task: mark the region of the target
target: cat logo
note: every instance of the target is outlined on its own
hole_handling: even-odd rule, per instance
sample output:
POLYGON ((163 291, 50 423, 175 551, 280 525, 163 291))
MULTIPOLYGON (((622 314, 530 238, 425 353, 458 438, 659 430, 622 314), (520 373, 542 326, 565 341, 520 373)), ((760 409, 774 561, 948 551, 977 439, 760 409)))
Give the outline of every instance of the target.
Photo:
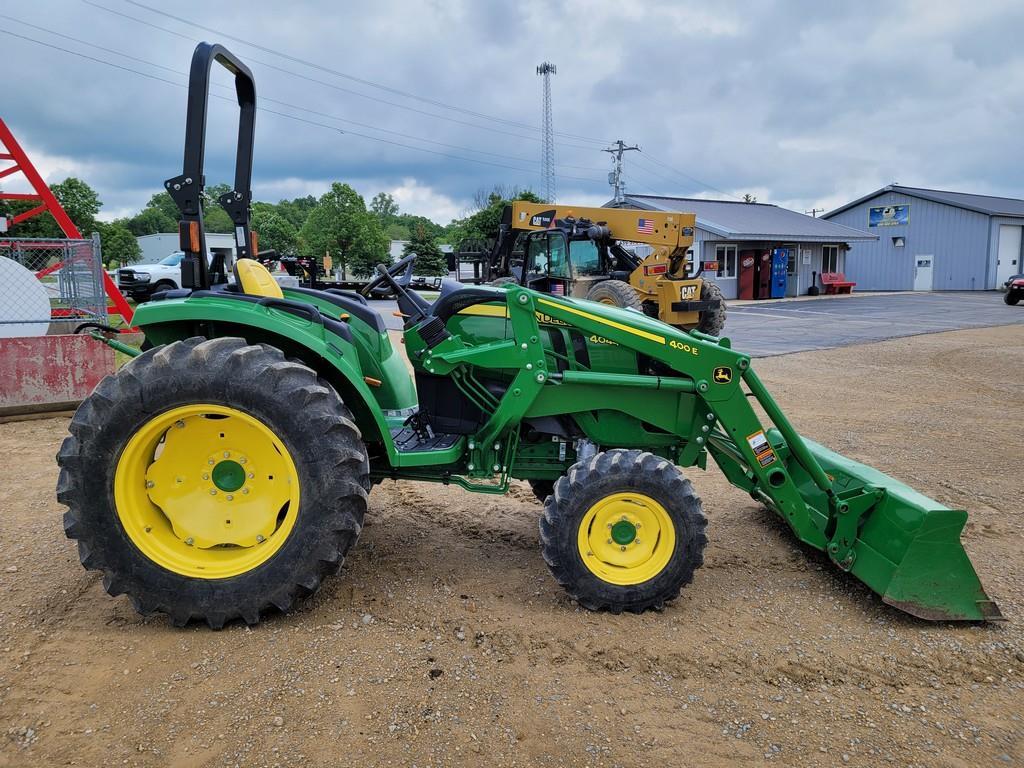
POLYGON ((688 285, 680 287, 680 300, 685 301, 690 300, 696 297, 697 293, 697 285, 688 285))
POLYGON ((714 369, 713 374, 713 379, 715 383, 722 384, 729 384, 732 380, 732 368, 724 366, 719 366, 714 369))

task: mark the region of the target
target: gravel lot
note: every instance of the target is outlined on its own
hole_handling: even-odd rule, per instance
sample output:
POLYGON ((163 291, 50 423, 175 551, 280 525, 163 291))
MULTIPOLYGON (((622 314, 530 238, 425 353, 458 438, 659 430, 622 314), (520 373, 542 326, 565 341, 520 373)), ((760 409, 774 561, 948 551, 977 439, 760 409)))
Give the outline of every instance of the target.
POLYGON ((756 367, 801 432, 894 475, 943 502, 972 512, 964 539, 983 581, 1010 621, 999 625, 933 625, 895 612, 817 553, 797 545, 779 522, 713 471, 692 473, 710 517, 707 563, 680 599, 662 613, 620 617, 579 611, 550 577, 537 549, 537 505, 523 485, 506 498, 492 498, 427 484, 386 482, 373 491, 367 529, 342 572, 293 615, 272 617, 256 628, 174 630, 164 619, 138 617, 125 597, 110 599, 62 534, 53 457, 66 429, 66 418, 0 424, 0 451, 8 464, 0 497, 0 766, 82 765, 179 766, 267 765, 732 766, 739 764, 961 766, 1024 764, 1024 542, 1020 474, 1024 443, 1019 421, 1006 418, 1021 398, 1024 332, 1015 326, 945 333, 757 360, 756 367))

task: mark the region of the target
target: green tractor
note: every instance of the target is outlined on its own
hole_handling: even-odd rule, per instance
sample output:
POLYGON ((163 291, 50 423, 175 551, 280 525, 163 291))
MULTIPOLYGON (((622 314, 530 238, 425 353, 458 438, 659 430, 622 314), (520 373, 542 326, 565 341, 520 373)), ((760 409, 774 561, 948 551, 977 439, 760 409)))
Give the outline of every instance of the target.
POLYGON ((371 488, 385 478, 456 484, 473 493, 503 494, 514 477, 528 481, 544 502, 539 524, 543 558, 560 584, 585 608, 636 612, 661 608, 692 580, 703 560, 707 523, 699 497, 681 468, 705 467, 710 456, 732 483, 778 514, 799 540, 818 549, 892 605, 926 619, 999 620, 959 540, 967 513, 947 508, 883 474, 799 436, 755 373, 749 356, 730 348, 728 340, 676 328, 635 311, 538 292, 521 286, 470 287, 448 280, 432 304, 394 279, 408 264, 385 268, 360 293, 280 287, 259 263, 249 218, 255 91, 249 69, 221 46, 201 44, 192 59, 184 173, 166 183, 180 209, 184 288, 155 295, 134 316, 146 339, 146 350, 103 381, 77 411, 59 453, 58 499, 68 507, 64 525, 87 569, 100 571, 109 594, 127 594, 141 613, 165 612, 177 626, 201 620, 215 628, 239 618, 252 625, 270 610, 286 611, 338 570, 361 530, 371 488), (233 72, 241 111, 235 188, 219 200, 235 222, 239 255, 233 283, 213 281, 207 263, 200 201, 208 78, 214 62, 233 72), (363 298, 385 285, 395 292, 403 316, 405 356, 393 344, 380 317, 363 298), (760 421, 752 402, 760 405, 771 424, 760 421))

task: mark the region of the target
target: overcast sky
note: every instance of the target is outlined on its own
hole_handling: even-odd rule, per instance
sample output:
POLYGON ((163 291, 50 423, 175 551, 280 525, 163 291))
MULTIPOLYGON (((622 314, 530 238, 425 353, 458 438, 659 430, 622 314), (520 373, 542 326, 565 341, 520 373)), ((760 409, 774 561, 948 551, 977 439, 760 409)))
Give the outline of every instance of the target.
MULTIPOLYGON (((476 190, 499 183, 542 189, 540 162, 541 81, 535 66, 546 59, 557 65, 553 89, 558 201, 597 204, 608 201, 610 157, 598 150, 618 137, 643 149, 625 156, 628 191, 714 198, 749 194, 797 210, 834 207, 890 183, 1024 197, 1024 3, 1017 1, 833 3, 811 2, 508 2, 406 0, 212 3, 198 0, 140 0, 181 18, 175 20, 127 0, 0 1, 0 29, 84 55, 89 59, 2 33, 4 69, 0 111, 51 183, 78 174, 101 193, 104 219, 135 212, 170 177, 180 173, 185 109, 185 74, 196 41, 222 42, 252 66, 262 107, 257 123, 254 195, 263 201, 323 192, 332 180, 349 182, 368 199, 381 189, 394 195, 403 210, 446 222, 465 213, 476 190)), ((213 98, 207 156, 207 183, 231 180, 233 105, 213 98)))

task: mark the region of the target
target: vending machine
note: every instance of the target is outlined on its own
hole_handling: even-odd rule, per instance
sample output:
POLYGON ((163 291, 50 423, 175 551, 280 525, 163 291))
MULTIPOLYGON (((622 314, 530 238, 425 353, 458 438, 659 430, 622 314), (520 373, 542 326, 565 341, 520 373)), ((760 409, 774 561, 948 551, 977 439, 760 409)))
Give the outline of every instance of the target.
POLYGON ((755 262, 756 271, 755 278, 755 299, 766 299, 771 298, 772 278, 772 251, 762 251, 757 254, 755 262))
POLYGON ((753 250, 747 250, 739 252, 738 289, 737 298, 748 300, 754 298, 754 292, 757 252, 753 250))
POLYGON ((772 254, 770 298, 782 298, 786 296, 787 284, 788 277, 787 276, 789 253, 787 249, 775 249, 772 254))

